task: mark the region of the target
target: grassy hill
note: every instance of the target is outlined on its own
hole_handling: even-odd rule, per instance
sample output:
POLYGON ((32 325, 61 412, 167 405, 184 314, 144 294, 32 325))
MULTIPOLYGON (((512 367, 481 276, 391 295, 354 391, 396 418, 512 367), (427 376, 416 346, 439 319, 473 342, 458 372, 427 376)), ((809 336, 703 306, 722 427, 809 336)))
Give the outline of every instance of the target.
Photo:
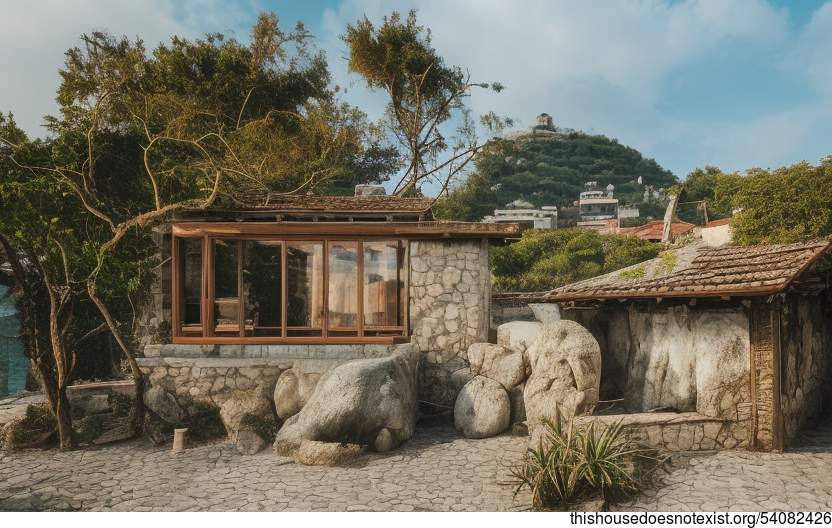
POLYGON ((621 205, 641 204, 646 185, 667 189, 678 182, 677 176, 657 164, 653 159, 644 158, 640 152, 602 135, 591 135, 580 132, 558 133, 543 130, 516 135, 491 152, 479 155, 475 162, 476 171, 454 189, 448 197, 439 201, 435 210, 438 216, 449 219, 475 221, 516 200, 522 200, 536 207, 554 205, 560 208, 571 207, 583 190, 586 182, 595 181, 601 190, 611 183, 615 188, 614 194, 621 205), (642 176, 642 186, 636 182, 642 176))

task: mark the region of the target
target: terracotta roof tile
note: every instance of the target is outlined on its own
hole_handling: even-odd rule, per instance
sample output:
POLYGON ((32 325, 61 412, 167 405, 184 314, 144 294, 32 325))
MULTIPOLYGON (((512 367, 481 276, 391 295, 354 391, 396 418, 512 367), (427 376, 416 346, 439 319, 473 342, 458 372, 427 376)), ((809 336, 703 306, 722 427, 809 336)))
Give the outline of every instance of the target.
POLYGON ((258 189, 246 189, 237 192, 235 197, 239 208, 278 210, 290 213, 304 212, 313 213, 335 213, 339 214, 352 213, 427 213, 432 206, 433 198, 404 198, 396 196, 331 196, 309 195, 291 195, 275 193, 268 193, 258 189))
MULTIPOLYGON (((624 235, 631 235, 636 236, 644 240, 662 240, 664 221, 653 221, 642 226, 627 228, 619 228, 619 234, 624 235)), ((695 228, 694 224, 683 222, 675 222, 671 224, 671 236, 675 237, 685 233, 695 228)))
MULTIPOLYGON (((697 246, 676 250, 679 255, 681 250, 694 251, 692 260, 664 276, 653 274, 640 279, 626 279, 621 277, 623 270, 561 287, 551 291, 523 294, 507 294, 506 297, 553 302, 599 298, 621 298, 671 296, 692 297, 725 295, 729 294, 743 296, 772 294, 781 291, 796 277, 804 271, 822 254, 830 250, 832 244, 828 239, 810 242, 782 245, 765 245, 745 247, 727 246, 716 248, 697 246)), ((654 270, 661 269, 661 259, 655 259, 626 269, 642 267, 654 270)))

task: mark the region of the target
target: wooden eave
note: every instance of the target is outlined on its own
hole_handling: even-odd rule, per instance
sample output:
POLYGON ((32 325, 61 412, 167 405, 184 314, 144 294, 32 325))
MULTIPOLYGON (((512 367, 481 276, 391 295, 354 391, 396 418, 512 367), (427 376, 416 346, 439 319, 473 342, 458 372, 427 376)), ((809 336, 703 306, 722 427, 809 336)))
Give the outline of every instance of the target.
POLYGON ((274 222, 182 222, 172 224, 172 234, 181 237, 214 236, 223 236, 231 238, 285 236, 301 236, 305 237, 322 236, 392 236, 408 238, 501 238, 516 237, 519 232, 519 224, 496 224, 453 222, 274 222))

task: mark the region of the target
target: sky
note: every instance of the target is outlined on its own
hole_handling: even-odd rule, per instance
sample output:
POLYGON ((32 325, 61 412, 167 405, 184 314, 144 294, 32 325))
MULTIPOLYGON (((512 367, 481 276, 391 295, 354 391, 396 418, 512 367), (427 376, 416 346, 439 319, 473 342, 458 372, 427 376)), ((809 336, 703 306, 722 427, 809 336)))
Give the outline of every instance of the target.
POLYGON ((392 12, 417 9, 419 23, 431 29, 434 48, 446 63, 467 69, 475 82, 499 82, 507 88, 500 93, 475 89, 467 103, 476 114, 495 113, 515 119, 518 131, 532 125, 536 116, 545 112, 553 117, 555 125, 605 135, 638 150, 681 178, 697 168, 713 165, 727 172, 787 166, 805 160, 813 164, 832 153, 832 0, 410 0, 89 0, 0 0, 0 111, 13 113, 18 124, 32 137, 45 137, 43 116, 58 114, 54 100, 66 49, 80 44, 79 35, 103 28, 117 36, 140 37, 150 49, 174 36, 198 38, 209 32, 229 33, 245 43, 260 11, 275 13, 286 31, 301 20, 316 38, 316 46, 326 52, 335 85, 346 88, 342 98, 378 119, 386 101, 382 94, 368 92, 357 75, 347 73, 346 46, 338 37, 365 15, 376 24, 392 12))

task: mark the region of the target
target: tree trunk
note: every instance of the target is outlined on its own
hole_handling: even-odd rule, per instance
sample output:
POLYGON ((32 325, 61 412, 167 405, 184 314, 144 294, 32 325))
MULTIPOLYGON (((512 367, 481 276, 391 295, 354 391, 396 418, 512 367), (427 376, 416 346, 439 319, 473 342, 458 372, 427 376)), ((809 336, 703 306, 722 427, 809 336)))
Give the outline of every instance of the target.
POLYGON ((139 434, 142 430, 145 408, 143 399, 144 389, 144 379, 140 369, 133 353, 126 345, 118 332, 115 322, 105 304, 96 294, 96 283, 94 277, 87 285, 88 292, 92 301, 98 308, 105 320, 112 334, 127 358, 131 368, 131 372, 133 376, 136 395, 129 417, 129 424, 134 435, 139 434))
POLYGON ((68 400, 66 387, 59 387, 57 394, 57 405, 55 410, 55 414, 58 427, 59 441, 59 446, 61 451, 69 451, 74 447, 73 436, 72 418, 70 405, 68 400))

